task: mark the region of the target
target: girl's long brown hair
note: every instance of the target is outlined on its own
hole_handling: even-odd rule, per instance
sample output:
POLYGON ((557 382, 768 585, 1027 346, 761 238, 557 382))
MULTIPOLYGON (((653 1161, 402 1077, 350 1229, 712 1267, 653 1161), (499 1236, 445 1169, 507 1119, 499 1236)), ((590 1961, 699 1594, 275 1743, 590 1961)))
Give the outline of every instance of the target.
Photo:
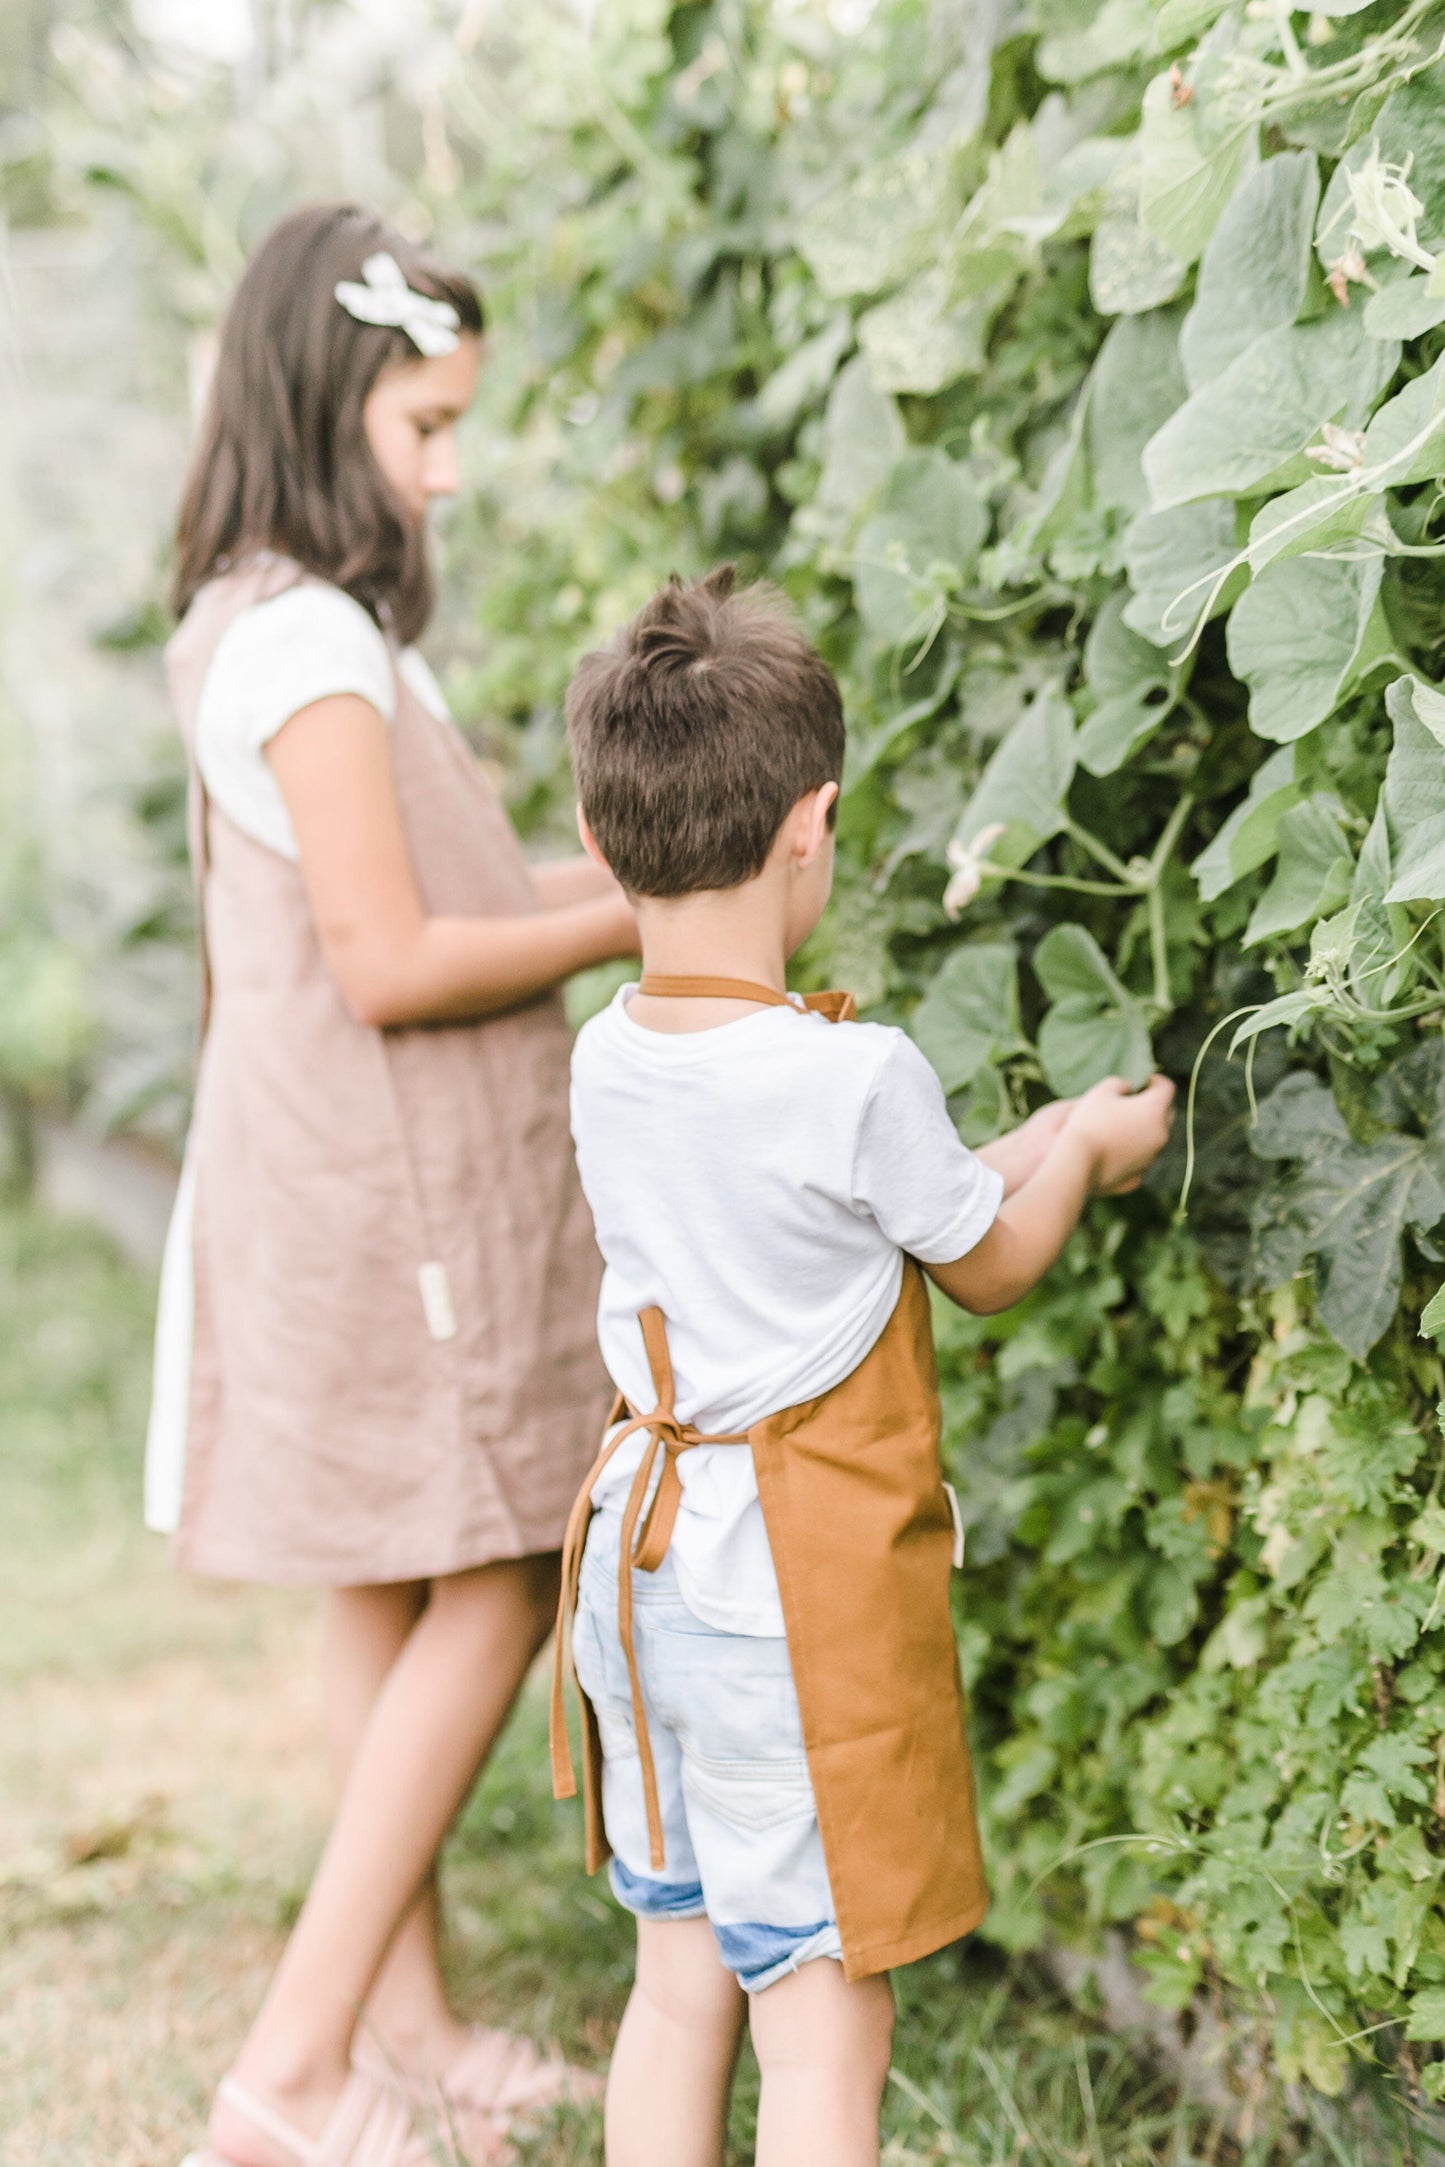
POLYGON ((424 530, 404 509, 386 482, 366 441, 364 402, 383 368, 420 359, 405 331, 357 322, 333 296, 338 280, 360 280, 364 259, 383 250, 393 255, 410 287, 454 306, 464 333, 480 335, 484 318, 477 292, 467 278, 444 269, 373 215, 352 204, 303 208, 276 225, 253 253, 224 321, 205 421, 180 509, 172 601, 181 616, 205 582, 259 550, 274 550, 349 593, 404 643, 416 638, 432 611, 433 583, 424 530))

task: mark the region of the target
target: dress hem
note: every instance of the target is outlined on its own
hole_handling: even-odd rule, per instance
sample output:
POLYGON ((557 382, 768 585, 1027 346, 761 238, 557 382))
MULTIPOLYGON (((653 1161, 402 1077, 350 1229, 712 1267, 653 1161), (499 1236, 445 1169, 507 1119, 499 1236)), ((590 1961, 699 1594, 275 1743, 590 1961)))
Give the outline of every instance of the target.
POLYGON ((331 1563, 299 1564, 293 1568, 264 1567, 252 1558, 205 1544, 187 1545, 183 1531, 168 1539, 169 1560, 174 1569, 190 1577, 288 1589, 311 1589, 319 1592, 350 1587, 400 1585, 449 1577, 490 1564, 550 1555, 561 1551, 564 1531, 560 1524, 555 1536, 525 1537, 512 1544, 464 1546, 445 1561, 423 1564, 390 1558, 373 1564, 346 1566, 331 1563))

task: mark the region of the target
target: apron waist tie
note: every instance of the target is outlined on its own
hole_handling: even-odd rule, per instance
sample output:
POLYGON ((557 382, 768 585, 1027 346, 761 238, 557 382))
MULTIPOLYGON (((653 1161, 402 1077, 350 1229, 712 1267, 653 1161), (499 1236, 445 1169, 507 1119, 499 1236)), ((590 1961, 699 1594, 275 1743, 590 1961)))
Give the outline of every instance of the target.
MULTIPOLYGON (((586 1478, 571 1511, 563 1545, 561 1590, 555 1639, 550 1719, 550 1746, 554 1796, 560 1799, 576 1795, 576 1776, 566 1724, 565 1689, 569 1636, 578 1603, 582 1557, 591 1516, 593 1487, 618 1449, 635 1432, 646 1431, 647 1443, 630 1488, 622 1520, 619 1565, 618 1626, 626 1660, 645 1799, 651 1867, 660 1873, 666 1865, 658 1789, 635 1646, 632 1569, 655 1572, 667 1554, 681 1496, 678 1456, 699 1445, 746 1445, 749 1433, 707 1434, 678 1419, 672 1407, 670 1363, 659 1376, 651 1319, 661 1333, 661 1312, 644 1312, 644 1330, 659 1392, 659 1406, 646 1415, 627 1409, 631 1417, 608 1438, 586 1478), (644 1520, 643 1507, 661 1453, 663 1462, 657 1489, 644 1520)), ((611 1418, 614 1422, 628 1405, 619 1397, 611 1418)))

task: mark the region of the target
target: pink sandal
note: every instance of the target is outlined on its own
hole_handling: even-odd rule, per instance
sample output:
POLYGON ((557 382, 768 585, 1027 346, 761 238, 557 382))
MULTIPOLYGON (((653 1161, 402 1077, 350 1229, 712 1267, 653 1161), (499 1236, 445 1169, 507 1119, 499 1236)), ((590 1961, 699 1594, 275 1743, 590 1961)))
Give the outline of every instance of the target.
MULTIPOLYGON (((365 2071, 353 2070, 320 2139, 310 2139, 229 2075, 222 2079, 217 2091, 229 2106, 305 2167, 440 2167, 465 2167, 454 2141, 441 2153, 423 2141, 416 2130, 411 2109, 395 2090, 365 2071)), ((190 2153, 181 2167, 235 2167, 225 2156, 209 2148, 190 2153)))

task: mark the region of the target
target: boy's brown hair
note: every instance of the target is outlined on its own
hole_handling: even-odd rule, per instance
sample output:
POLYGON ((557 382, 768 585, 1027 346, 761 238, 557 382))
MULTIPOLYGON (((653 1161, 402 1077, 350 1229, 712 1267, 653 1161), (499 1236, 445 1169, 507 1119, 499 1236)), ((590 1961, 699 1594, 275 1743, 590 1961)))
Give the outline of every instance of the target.
POLYGON ((785 598, 764 583, 737 589, 733 565, 724 565, 688 586, 675 575, 607 647, 585 655, 567 689, 566 712, 581 809, 602 852, 626 891, 661 898, 734 887, 759 874, 788 812, 804 794, 841 779, 844 751, 842 702, 834 675, 808 641, 785 598))

